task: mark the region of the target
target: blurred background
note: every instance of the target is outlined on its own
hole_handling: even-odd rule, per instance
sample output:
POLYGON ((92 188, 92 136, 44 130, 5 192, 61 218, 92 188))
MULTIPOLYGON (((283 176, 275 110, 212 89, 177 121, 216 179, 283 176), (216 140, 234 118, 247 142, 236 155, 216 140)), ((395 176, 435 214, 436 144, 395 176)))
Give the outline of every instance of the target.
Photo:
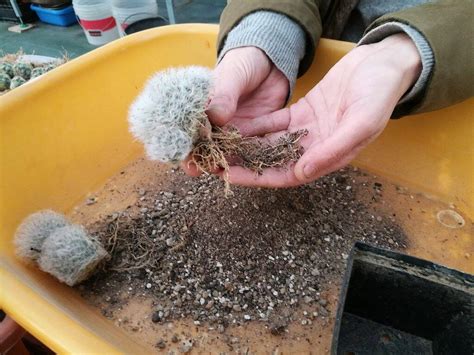
POLYGON ((176 23, 218 23, 220 15, 227 2, 226 0, 76 0, 0 0, 0 56, 10 53, 16 53, 20 50, 27 54, 33 54, 52 57, 61 57, 65 52, 71 59, 113 40, 144 29, 176 23))

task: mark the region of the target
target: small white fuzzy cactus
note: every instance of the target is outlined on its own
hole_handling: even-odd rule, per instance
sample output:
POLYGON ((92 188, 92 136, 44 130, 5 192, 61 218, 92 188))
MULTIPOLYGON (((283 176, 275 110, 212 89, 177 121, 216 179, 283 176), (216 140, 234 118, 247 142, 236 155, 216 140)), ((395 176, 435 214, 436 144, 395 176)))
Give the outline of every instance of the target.
POLYGON ((207 127, 209 122, 205 113, 205 107, 208 100, 212 74, 211 70, 205 67, 192 66, 180 68, 172 68, 158 73, 151 77, 140 94, 130 108, 129 115, 130 131, 137 139, 144 143, 147 155, 150 159, 174 163, 184 160, 193 149, 193 145, 199 137, 201 127, 207 127))
POLYGON ((39 262, 39 267, 44 271, 54 276, 59 280, 70 286, 73 286, 88 278, 93 272, 98 264, 109 255, 104 249, 100 243, 88 235, 86 231, 81 226, 75 225, 69 225, 56 230, 45 240, 39 262))
POLYGON ((43 210, 30 215, 23 221, 17 229, 14 240, 17 255, 26 261, 31 262, 37 261, 41 252, 45 240, 57 229, 68 225, 69 223, 63 215, 50 210, 43 210))
POLYGON ((26 218, 17 229, 14 240, 17 256, 30 263, 39 265, 40 269, 54 276, 61 281, 72 286, 84 280, 92 274, 98 264, 109 256, 98 240, 88 235, 82 226, 72 224, 62 215, 50 210, 45 210, 34 213, 26 218))

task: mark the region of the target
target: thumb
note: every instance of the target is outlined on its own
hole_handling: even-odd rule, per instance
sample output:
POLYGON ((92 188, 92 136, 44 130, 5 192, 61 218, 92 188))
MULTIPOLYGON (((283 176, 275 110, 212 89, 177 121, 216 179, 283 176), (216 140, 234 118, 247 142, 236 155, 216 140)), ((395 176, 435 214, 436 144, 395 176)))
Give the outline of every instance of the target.
POLYGON ((249 93, 256 89, 269 74, 271 69, 271 65, 269 60, 263 51, 255 47, 242 47, 233 49, 226 53, 214 71, 213 84, 210 94, 210 101, 207 109, 207 113, 211 123, 221 126, 229 122, 235 114, 241 96, 249 93))
POLYGON ((217 67, 214 75, 213 86, 211 90, 210 99, 206 112, 211 123, 222 126, 229 122, 235 114, 240 96, 244 93, 245 84, 247 81, 243 74, 234 64, 228 63, 222 63, 223 67, 217 67))
POLYGON ((235 113, 237 108, 238 97, 232 96, 227 95, 229 94, 222 94, 211 98, 206 112, 210 121, 210 122, 218 126, 223 126, 227 124, 231 120, 235 113))

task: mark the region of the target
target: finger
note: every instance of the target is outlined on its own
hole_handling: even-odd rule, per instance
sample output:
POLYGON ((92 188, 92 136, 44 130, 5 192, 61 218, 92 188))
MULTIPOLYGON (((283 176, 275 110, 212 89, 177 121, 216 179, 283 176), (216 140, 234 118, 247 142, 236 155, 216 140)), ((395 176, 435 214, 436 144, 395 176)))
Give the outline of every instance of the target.
POLYGON ((254 118, 246 119, 239 119, 232 123, 240 132, 244 136, 259 136, 280 131, 284 131, 288 129, 289 124, 291 120, 289 108, 285 108, 266 115, 254 118))
POLYGON ((211 123, 219 126, 223 126, 229 122, 233 116, 236 110, 238 99, 230 96, 222 95, 214 98, 211 102, 206 111, 206 113, 211 123))
POLYGON ((181 167, 186 174, 192 177, 197 177, 201 175, 202 174, 201 170, 197 167, 195 163, 188 158, 184 161, 180 163, 181 167))
POLYGON ((324 168, 316 170, 318 171, 305 183, 313 181, 331 173, 339 170, 350 164, 357 156, 360 152, 368 144, 361 143, 358 147, 354 148, 350 153, 337 162, 332 165, 327 166, 324 168))
POLYGON ((296 178, 302 182, 308 182, 348 164, 357 154, 363 148, 375 137, 375 133, 372 127, 363 123, 361 120, 355 120, 348 124, 344 125, 340 127, 329 137, 323 141, 312 145, 303 155, 296 164, 294 171, 296 178))
POLYGON ((206 111, 211 123, 221 126, 226 124, 234 115, 237 108, 238 101, 244 90, 246 79, 242 77, 241 71, 235 69, 233 65, 219 64, 226 66, 216 71, 214 75, 213 87, 210 94, 211 98, 206 111))
POLYGON ((210 95, 210 101, 207 107, 207 114, 211 123, 221 126, 225 125, 235 114, 239 100, 245 91, 248 80, 246 77, 245 71, 239 69, 239 61, 225 61, 223 60, 215 70, 214 75, 213 84, 210 95))
POLYGON ((198 177, 202 174, 205 173, 219 175, 223 170, 224 169, 220 167, 216 167, 207 171, 207 169, 205 172, 196 165, 196 163, 189 158, 186 159, 186 160, 180 163, 180 165, 184 172, 188 175, 192 177, 198 177))
POLYGON ((245 47, 229 50, 214 71, 213 83, 210 94, 210 101, 207 108, 207 113, 211 123, 221 126, 226 124, 234 116, 240 97, 256 89, 269 74, 271 67, 268 59, 264 53, 259 49, 254 47, 245 47))
MULTIPOLYGON (((277 168, 266 169, 260 174, 258 174, 254 171, 237 166, 231 166, 226 174, 230 184, 252 187, 267 187, 278 188, 296 186, 301 184, 302 182, 298 181, 294 175, 292 167, 288 167, 287 169, 281 168, 275 169, 277 168)), ((221 173, 222 177, 226 173, 221 173)))

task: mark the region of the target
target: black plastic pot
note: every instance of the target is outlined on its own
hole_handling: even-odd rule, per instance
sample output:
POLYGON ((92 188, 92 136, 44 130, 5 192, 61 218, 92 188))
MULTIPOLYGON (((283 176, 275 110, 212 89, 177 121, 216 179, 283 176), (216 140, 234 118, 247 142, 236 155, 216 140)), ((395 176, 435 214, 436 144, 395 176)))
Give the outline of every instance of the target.
POLYGON ((127 35, 138 32, 148 29, 162 26, 167 25, 170 23, 165 19, 161 17, 156 17, 154 18, 149 18, 141 20, 138 21, 131 24, 126 27, 125 32, 127 35))
POLYGON ((377 248, 361 243, 356 243, 350 256, 340 297, 332 345, 332 355, 370 355, 377 354, 404 355, 413 354, 448 355, 472 355, 474 351, 474 276, 403 254, 377 248))

